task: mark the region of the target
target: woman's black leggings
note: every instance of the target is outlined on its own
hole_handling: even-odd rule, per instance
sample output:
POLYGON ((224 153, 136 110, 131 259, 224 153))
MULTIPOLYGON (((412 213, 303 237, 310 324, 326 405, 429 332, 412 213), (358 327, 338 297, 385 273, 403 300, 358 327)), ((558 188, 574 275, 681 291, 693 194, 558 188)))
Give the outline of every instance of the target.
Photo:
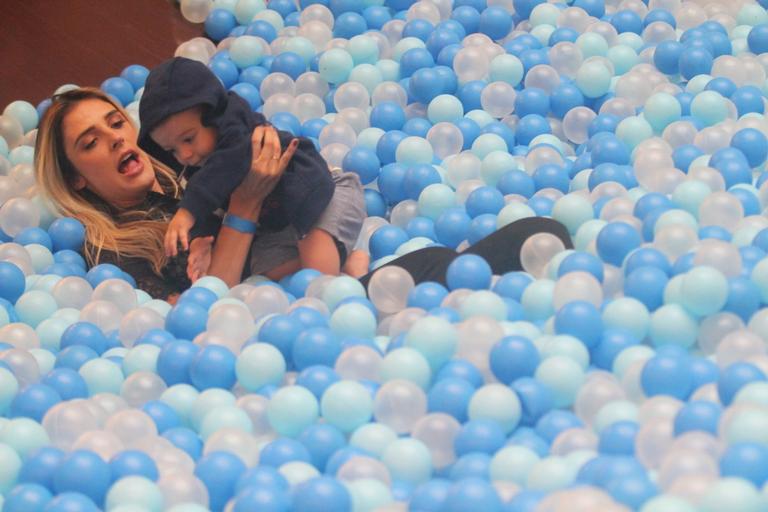
MULTIPOLYGON (((507 225, 484 238, 460 253, 446 247, 429 247, 406 254, 384 265, 385 266, 395 265, 405 269, 413 278, 416 284, 428 281, 433 281, 446 285, 446 270, 450 263, 461 254, 474 254, 483 257, 489 264, 494 274, 500 275, 508 272, 521 270, 520 253, 523 243, 531 236, 538 233, 550 233, 561 239, 566 249, 572 249, 573 245, 567 229, 560 223, 550 218, 538 217, 531 217, 518 220, 507 225)), ((367 287, 370 279, 375 271, 373 271, 360 278, 363 285, 367 287)))

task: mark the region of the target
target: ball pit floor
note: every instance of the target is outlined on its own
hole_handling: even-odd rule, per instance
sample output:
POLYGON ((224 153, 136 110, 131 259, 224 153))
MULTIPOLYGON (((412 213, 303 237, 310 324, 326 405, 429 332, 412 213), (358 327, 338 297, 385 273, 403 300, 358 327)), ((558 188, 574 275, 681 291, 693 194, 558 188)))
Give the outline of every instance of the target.
MULTIPOLYGON (((262 511, 491 512, 760 512, 768 509, 768 123, 765 118, 768 63, 768 14, 765 1, 591 0, 545 3, 540 0, 327 0, 214 0, 183 0, 160 7, 176 22, 157 16, 151 23, 172 25, 160 36, 187 33, 175 54, 204 61, 218 78, 281 129, 310 138, 330 165, 358 174, 365 185, 367 215, 358 244, 378 267, 400 255, 435 244, 462 249, 519 218, 548 215, 564 224, 573 237, 574 250, 547 233, 532 236, 521 247, 522 270, 494 277, 482 257, 462 254, 448 267, 446 284, 415 282, 399 267, 382 267, 365 288, 356 279, 303 270, 276 283, 255 276, 231 289, 214 276, 202 277, 173 304, 136 289, 133 278, 114 265, 87 266, 81 253, 85 230, 77 219, 55 218, 34 190, 34 143, 37 123, 49 102, 9 101, 28 92, 20 79, 0 117, 0 510, 7 512, 262 511)), ((120 101, 135 121, 146 68, 169 56, 154 38, 119 75, 92 80, 120 101)), ((43 13, 39 26, 54 26, 60 15, 45 3, 8 1, 0 11, 20 31, 31 8, 43 13)), ((30 35, 3 47, 12 54, 7 71, 20 75, 30 35)), ((63 59, 58 83, 84 80, 73 60, 63 59)), ((75 19, 88 9, 85 1, 56 4, 75 19)), ((148 1, 122 8, 136 15, 148 1)), ((89 60, 73 50, 66 59, 89 60)))

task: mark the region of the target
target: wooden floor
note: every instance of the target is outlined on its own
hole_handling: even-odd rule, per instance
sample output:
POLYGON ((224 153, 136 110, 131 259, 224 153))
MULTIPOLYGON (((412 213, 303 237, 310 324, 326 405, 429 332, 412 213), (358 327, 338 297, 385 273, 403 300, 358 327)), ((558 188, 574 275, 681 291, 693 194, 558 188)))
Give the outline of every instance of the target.
POLYGON ((172 0, 0 0, 0 111, 11 101, 22 99, 35 104, 48 97, 59 86, 66 83, 97 86, 108 77, 117 76, 124 67, 130 64, 140 64, 151 67, 172 56, 177 45, 203 33, 202 25, 190 24, 182 17, 177 4, 172 0))

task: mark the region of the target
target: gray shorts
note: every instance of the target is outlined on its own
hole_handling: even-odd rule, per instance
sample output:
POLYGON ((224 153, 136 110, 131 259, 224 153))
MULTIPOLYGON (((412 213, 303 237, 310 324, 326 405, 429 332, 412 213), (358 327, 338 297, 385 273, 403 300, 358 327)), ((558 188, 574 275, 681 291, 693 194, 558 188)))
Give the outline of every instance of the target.
MULTIPOLYGON (((363 188, 357 174, 335 170, 331 172, 336 186, 333 197, 313 228, 319 228, 329 233, 345 250, 348 257, 356 242, 364 220, 367 215, 365 205, 363 188)), ((250 270, 252 275, 265 273, 281 264, 299 257, 298 248, 299 235, 293 225, 289 225, 280 231, 258 233, 254 239, 251 250, 250 270)))

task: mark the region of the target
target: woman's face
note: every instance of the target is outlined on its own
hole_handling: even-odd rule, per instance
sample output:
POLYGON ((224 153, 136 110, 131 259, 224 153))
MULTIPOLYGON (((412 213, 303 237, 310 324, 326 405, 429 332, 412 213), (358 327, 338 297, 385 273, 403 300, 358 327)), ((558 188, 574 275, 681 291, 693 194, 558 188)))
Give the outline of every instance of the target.
POLYGON ((98 99, 87 99, 76 104, 64 118, 62 124, 64 150, 67 157, 72 164, 77 174, 74 185, 77 190, 86 188, 98 195, 109 204, 121 208, 133 206, 143 201, 147 193, 157 183, 149 156, 137 146, 137 132, 132 123, 109 103, 98 99))

